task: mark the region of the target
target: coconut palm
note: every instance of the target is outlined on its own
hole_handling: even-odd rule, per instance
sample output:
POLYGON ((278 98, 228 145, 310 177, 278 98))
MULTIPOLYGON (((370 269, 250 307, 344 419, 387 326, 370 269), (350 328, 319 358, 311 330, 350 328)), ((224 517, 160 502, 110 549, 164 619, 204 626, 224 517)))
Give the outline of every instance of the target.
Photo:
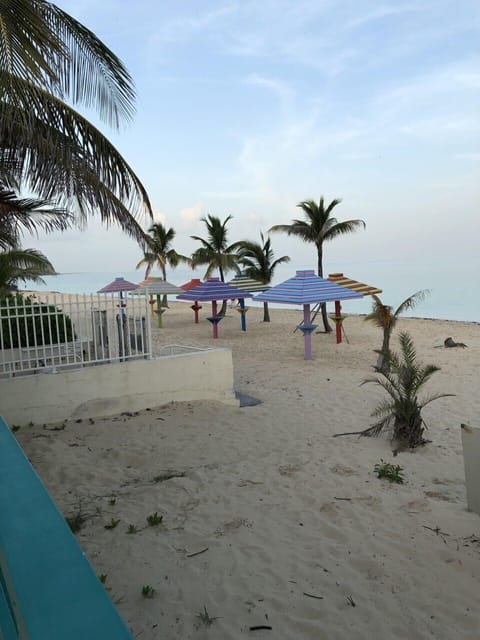
MULTIPOLYGON (((354 219, 340 222, 331 215, 333 210, 342 200, 334 199, 326 207, 322 196, 318 204, 313 200, 301 201, 297 206, 301 208, 304 214, 305 220, 294 219, 291 224, 274 225, 269 231, 282 232, 296 236, 306 242, 315 244, 317 251, 317 274, 323 278, 323 246, 324 242, 332 240, 341 235, 354 232, 360 227, 366 228, 365 221, 358 219, 354 219)), ((326 304, 322 303, 321 308, 325 332, 331 332, 326 311, 326 304)))
POLYGON ((365 320, 372 322, 383 330, 383 340, 381 349, 377 351, 379 355, 377 362, 376 369, 380 372, 388 372, 389 363, 389 359, 386 357, 390 349, 390 339, 398 318, 403 312, 413 308, 429 294, 429 290, 421 290, 406 298, 393 312, 393 307, 384 304, 377 295, 372 295, 373 303, 372 312, 365 317, 365 320))
POLYGON ((16 290, 19 282, 32 281, 37 284, 44 284, 43 275, 56 275, 55 269, 48 259, 40 252, 34 249, 23 249, 17 247, 9 250, 0 252, 0 294, 5 294, 16 290))
MULTIPOLYGON (((239 256, 238 260, 244 269, 245 273, 248 277, 267 285, 271 283, 277 265, 289 262, 290 258, 286 255, 274 260, 274 252, 271 248, 271 241, 269 237, 264 237, 263 233, 260 233, 261 239, 261 244, 256 242, 248 241, 241 241, 239 249, 239 256)), ((264 301, 264 315, 263 322, 270 322, 268 302, 264 301)))
MULTIPOLYGON (((190 258, 177 253, 171 246, 176 234, 173 228, 167 228, 160 222, 152 225, 145 236, 146 250, 142 259, 137 263, 136 269, 146 265, 145 276, 146 280, 156 265, 161 271, 163 280, 166 280, 166 266, 168 265, 174 269, 181 262, 188 264, 192 263, 190 258)), ((165 294, 162 302, 163 306, 168 306, 167 297, 165 294)))
POLYGON ((145 240, 147 249, 144 254, 144 257, 136 264, 136 269, 146 265, 145 275, 145 279, 148 278, 153 268, 156 266, 161 270, 163 280, 166 280, 166 265, 175 268, 181 262, 188 264, 191 262, 190 258, 177 253, 171 246, 176 234, 173 228, 167 228, 160 222, 152 225, 145 236, 145 240))
POLYGON ((204 277, 205 279, 211 277, 212 273, 218 269, 219 276, 222 283, 225 279, 225 273, 230 270, 238 270, 237 264, 238 260, 238 255, 237 251, 240 246, 241 242, 236 242, 229 245, 228 240, 227 224, 233 218, 229 214, 222 223, 219 218, 209 214, 200 220, 206 225, 208 235, 206 239, 196 236, 191 236, 191 238, 201 243, 201 247, 194 251, 191 258, 193 268, 199 265, 208 265, 204 277))
POLYGON ((105 136, 72 106, 81 104, 94 109, 107 124, 115 128, 133 116, 135 95, 132 79, 119 59, 87 28, 56 6, 43 0, 0 0, 0 23, 3 29, 0 44, 0 187, 18 192, 25 190, 42 200, 53 202, 75 214, 76 220, 83 223, 91 215, 98 215, 106 223, 116 222, 125 232, 143 242, 143 232, 136 218, 146 211, 151 215, 151 207, 145 190, 135 173, 105 136))
MULTIPOLYGON (((204 276, 204 280, 210 277, 217 268, 221 282, 225 282, 225 273, 230 270, 236 270, 238 273, 238 256, 237 251, 240 245, 240 241, 228 245, 228 238, 227 224, 233 218, 229 214, 222 223, 219 217, 208 215, 200 219, 207 227, 207 240, 198 236, 191 236, 191 238, 201 243, 201 247, 194 251, 191 258, 192 269, 199 265, 207 265, 207 269, 204 276)), ((220 314, 225 314, 226 308, 226 299, 222 305, 220 314)))
POLYGON ((390 397, 381 402, 371 415, 379 419, 374 425, 360 434, 366 436, 377 436, 386 431, 391 431, 393 440, 399 444, 400 448, 405 447, 413 448, 426 443, 423 436, 426 425, 421 413, 422 409, 428 404, 437 399, 454 395, 449 393, 434 394, 422 399, 418 397, 419 392, 435 372, 440 370, 438 366, 432 364, 422 365, 417 361, 415 347, 411 336, 404 331, 399 335, 400 354, 389 351, 385 354, 389 367, 380 372, 380 377, 374 377, 364 380, 362 384, 373 383, 382 387, 390 397))

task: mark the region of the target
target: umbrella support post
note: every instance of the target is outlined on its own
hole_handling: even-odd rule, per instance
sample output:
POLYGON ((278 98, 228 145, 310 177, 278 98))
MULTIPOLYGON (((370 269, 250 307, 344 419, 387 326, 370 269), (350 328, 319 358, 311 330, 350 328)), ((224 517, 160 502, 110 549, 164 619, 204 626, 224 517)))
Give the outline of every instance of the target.
POLYGON ((310 316, 310 305, 305 303, 304 308, 304 317, 303 324, 298 327, 302 332, 304 336, 304 347, 305 353, 304 360, 312 360, 311 335, 318 325, 312 324, 310 316))
POLYGON ((212 301, 212 316, 207 318, 208 321, 212 324, 213 334, 213 338, 216 339, 218 338, 218 324, 223 318, 223 316, 221 316, 217 315, 217 303, 216 301, 212 301))
POLYGON ((195 324, 198 324, 199 322, 199 310, 202 309, 202 306, 198 304, 198 301, 195 301, 193 305, 192 304, 190 308, 194 311, 194 320, 195 324))
POLYGON ((342 337, 343 321, 346 317, 341 315, 341 304, 339 300, 335 300, 335 315, 330 317, 331 321, 332 319, 335 324, 336 328, 336 343, 339 344, 342 342, 342 337))
POLYGON ((248 309, 245 305, 245 299, 240 297, 239 301, 240 307, 237 308, 237 310, 241 315, 241 330, 245 332, 246 330, 246 317, 245 317, 248 310, 248 309))

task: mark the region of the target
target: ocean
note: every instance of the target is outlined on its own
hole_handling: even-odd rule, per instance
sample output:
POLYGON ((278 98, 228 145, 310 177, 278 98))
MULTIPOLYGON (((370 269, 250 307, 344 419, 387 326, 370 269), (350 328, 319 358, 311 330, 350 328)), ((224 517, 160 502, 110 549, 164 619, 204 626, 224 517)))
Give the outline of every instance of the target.
MULTIPOLYGON (((467 269, 456 268, 438 261, 425 262, 421 263, 410 260, 400 262, 378 261, 342 264, 342 269, 337 265, 329 265, 325 273, 343 272, 346 276, 382 289, 380 296, 383 302, 396 309, 403 300, 420 289, 429 289, 429 295, 412 310, 403 314, 407 317, 416 317, 463 321, 480 322, 480 256, 467 269)), ((89 294, 96 292, 115 278, 120 276, 132 282, 138 283, 144 278, 143 270, 120 272, 89 272, 63 273, 56 276, 44 277, 46 285, 25 286, 25 290, 52 291, 67 293, 89 294)), ((203 278, 204 271, 193 272, 183 267, 167 271, 167 280, 173 284, 180 285, 194 278, 203 278)), ((372 305, 370 296, 360 299, 342 303, 343 313, 360 314, 369 313, 372 305)), ((278 266, 273 284, 277 284, 295 275, 296 269, 313 268, 290 264, 278 266)), ((225 280, 230 280, 234 274, 230 272, 225 280)), ((262 303, 251 301, 249 305, 261 305, 262 303)), ((333 312, 333 302, 327 308, 333 312)))

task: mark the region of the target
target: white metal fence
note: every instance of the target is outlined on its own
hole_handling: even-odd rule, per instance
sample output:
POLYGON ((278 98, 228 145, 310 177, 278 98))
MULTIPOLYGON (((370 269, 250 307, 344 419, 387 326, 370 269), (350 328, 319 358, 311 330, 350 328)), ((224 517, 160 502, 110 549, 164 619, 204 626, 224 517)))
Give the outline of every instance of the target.
POLYGON ((151 327, 147 296, 127 296, 121 299, 118 295, 50 295, 27 295, 15 295, 0 299, 0 377, 31 374, 112 362, 152 357, 151 327))

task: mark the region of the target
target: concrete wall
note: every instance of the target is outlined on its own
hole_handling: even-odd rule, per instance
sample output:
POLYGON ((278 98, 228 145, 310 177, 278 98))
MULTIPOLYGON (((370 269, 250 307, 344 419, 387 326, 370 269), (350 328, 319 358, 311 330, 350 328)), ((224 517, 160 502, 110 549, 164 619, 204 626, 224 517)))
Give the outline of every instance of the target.
POLYGON ((217 349, 153 359, 86 367, 81 369, 0 380, 0 413, 9 424, 25 425, 31 421, 37 424, 81 418, 106 416, 158 406, 174 401, 212 400, 239 406, 233 390, 233 367, 231 350, 217 349))
POLYGON ((462 443, 464 458, 467 500, 468 510, 476 513, 480 515, 480 428, 462 424, 461 429, 462 443))

